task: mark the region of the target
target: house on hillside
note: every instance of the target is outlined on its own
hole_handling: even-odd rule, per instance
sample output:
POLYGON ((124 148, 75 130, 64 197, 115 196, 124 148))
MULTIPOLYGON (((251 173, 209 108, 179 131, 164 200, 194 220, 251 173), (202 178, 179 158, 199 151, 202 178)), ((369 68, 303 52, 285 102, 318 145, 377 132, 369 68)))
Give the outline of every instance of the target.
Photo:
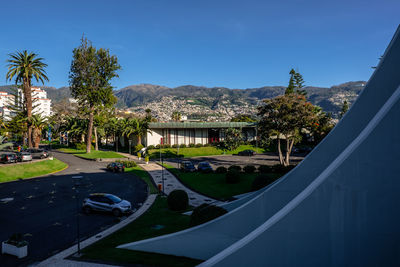
POLYGON ((242 130, 245 141, 251 141, 256 139, 256 123, 242 122, 168 122, 162 123, 158 122, 149 124, 149 130, 143 139, 143 143, 145 146, 163 144, 175 145, 176 144, 183 144, 187 145, 192 144, 208 144, 223 141, 224 139, 224 130, 230 128, 239 128, 242 130))

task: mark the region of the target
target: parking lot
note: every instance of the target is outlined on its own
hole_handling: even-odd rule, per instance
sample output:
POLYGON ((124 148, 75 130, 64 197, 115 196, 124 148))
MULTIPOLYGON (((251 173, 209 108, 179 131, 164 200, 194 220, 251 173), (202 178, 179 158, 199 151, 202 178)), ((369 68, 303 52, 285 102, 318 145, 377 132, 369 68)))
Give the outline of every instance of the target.
MULTIPOLYGON (((249 165, 257 165, 255 166, 264 165, 272 165, 279 164, 278 156, 274 153, 266 153, 264 154, 257 154, 253 156, 224 155, 195 157, 188 159, 181 159, 184 160, 188 160, 192 162, 196 165, 202 161, 208 161, 214 169, 220 166, 228 167, 232 165, 238 165, 242 166, 249 165)), ((305 155, 300 153, 299 155, 291 156, 290 159, 292 164, 296 164, 303 160, 305 155)), ((178 168, 178 159, 168 159, 164 162, 178 168)))
MULTIPOLYGON (((141 179, 125 173, 112 173, 105 170, 106 163, 102 163, 83 160, 68 154, 54 153, 55 157, 69 164, 69 169, 41 178, 18 181, 0 184, 0 237, 1 241, 7 240, 12 233, 22 233, 29 243, 28 252, 28 257, 20 260, 13 256, 5 255, 0 256, 1 266, 25 266, 42 260, 64 249, 69 247, 77 241, 77 211, 81 207, 83 198, 93 192, 102 192, 114 194, 131 202, 136 209, 147 199, 147 185, 141 179), (74 186, 73 176, 82 176, 82 181, 78 188, 74 186)), ((93 213, 86 215, 80 213, 79 219, 81 240, 89 237, 118 222, 118 218, 106 213, 93 213)))

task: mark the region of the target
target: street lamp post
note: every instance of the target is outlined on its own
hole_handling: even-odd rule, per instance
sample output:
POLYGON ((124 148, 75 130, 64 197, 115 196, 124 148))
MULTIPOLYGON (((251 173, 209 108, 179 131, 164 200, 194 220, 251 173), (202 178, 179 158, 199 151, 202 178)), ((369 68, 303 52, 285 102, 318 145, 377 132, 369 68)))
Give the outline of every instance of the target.
POLYGON ((79 210, 79 191, 78 189, 81 183, 83 176, 72 176, 72 178, 74 185, 75 191, 76 205, 76 209, 77 227, 77 252, 78 254, 76 255, 80 256, 80 231, 79 210))
POLYGON ((129 139, 128 141, 129 143, 129 154, 131 154, 131 146, 132 140, 129 139))

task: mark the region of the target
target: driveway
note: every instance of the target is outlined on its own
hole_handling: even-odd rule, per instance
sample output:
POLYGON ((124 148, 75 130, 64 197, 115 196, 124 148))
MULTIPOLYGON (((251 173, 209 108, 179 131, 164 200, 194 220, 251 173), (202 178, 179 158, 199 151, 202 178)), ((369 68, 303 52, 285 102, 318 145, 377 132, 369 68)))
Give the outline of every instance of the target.
MULTIPOLYGON (((0 241, 7 240, 12 233, 23 233, 29 244, 28 257, 21 259, 8 255, 0 255, 1 266, 25 266, 42 260, 74 244, 77 240, 77 202, 80 208, 84 197, 93 192, 105 192, 114 194, 131 202, 135 207, 139 207, 146 199, 148 194, 146 183, 130 174, 120 173, 112 173, 105 170, 106 163, 84 160, 69 154, 54 152, 55 157, 69 164, 69 168, 58 173, 39 178, 0 184, 0 241), (72 176, 84 176, 79 189, 78 203, 76 199, 72 176)), ((79 214, 81 240, 91 236, 118 222, 118 219, 109 214, 103 213, 94 213, 89 215, 79 214)))
MULTIPOLYGON (((279 164, 279 160, 278 156, 274 153, 267 153, 263 154, 259 154, 249 157, 251 156, 226 155, 210 156, 192 157, 194 158, 182 159, 184 160, 188 160, 192 161, 195 165, 202 161, 207 161, 211 164, 214 169, 220 166, 228 167, 232 165, 238 165, 242 166, 249 165, 272 165, 279 164)), ((304 159, 304 155, 296 155, 290 157, 291 164, 298 163, 304 159)), ((165 159, 166 162, 171 165, 177 167, 178 159, 165 159)))

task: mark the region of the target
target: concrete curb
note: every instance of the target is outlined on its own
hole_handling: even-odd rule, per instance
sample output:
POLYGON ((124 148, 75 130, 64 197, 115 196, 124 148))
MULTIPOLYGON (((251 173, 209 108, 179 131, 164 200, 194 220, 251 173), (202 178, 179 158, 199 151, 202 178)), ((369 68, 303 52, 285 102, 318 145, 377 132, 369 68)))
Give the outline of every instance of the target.
MULTIPOLYGON (((88 246, 108 236, 129 224, 138 218, 150 208, 154 202, 158 194, 152 194, 148 196, 148 197, 141 207, 134 213, 124 220, 117 224, 89 238, 85 240, 80 243, 81 249, 83 249, 88 246)), ((74 245, 69 248, 43 261, 35 266, 75 266, 75 263, 75 262, 68 260, 63 259, 77 252, 77 245, 74 245)), ((83 266, 91 266, 93 263, 85 262, 83 266)), ((93 264, 93 266, 99 266, 99 264, 93 264)), ((76 266, 80 266, 77 262, 76 266)), ((101 266, 107 266, 106 264, 101 266)))

